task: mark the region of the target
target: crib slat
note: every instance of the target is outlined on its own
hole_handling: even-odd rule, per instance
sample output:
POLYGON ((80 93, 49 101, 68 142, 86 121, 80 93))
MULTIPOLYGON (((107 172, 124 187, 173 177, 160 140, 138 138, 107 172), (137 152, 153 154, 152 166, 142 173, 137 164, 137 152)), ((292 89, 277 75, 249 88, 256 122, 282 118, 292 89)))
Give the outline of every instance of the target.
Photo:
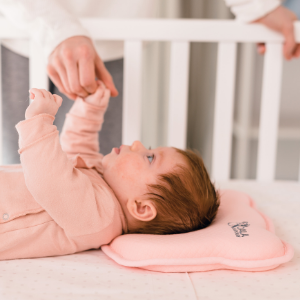
POLYGON ((260 119, 260 124, 258 146, 257 177, 257 180, 270 181, 274 179, 275 175, 277 140, 281 90, 282 68, 282 43, 271 43, 267 45, 267 50, 265 56, 263 76, 263 80, 262 97, 260 119))
POLYGON ((216 180, 227 180, 230 176, 231 152, 232 132, 234 97, 235 79, 236 65, 236 43, 230 42, 223 42, 225 43, 220 43, 218 48, 216 90, 215 107, 214 122, 213 139, 212 162, 212 177, 216 180))
POLYGON ((141 140, 141 95, 142 73, 142 41, 124 41, 124 73, 123 96, 123 101, 122 140, 123 144, 131 145, 135 140, 141 140))
POLYGON ((2 108, 2 61, 1 44, 1 39, 0 41, 0 165, 2 165, 2 161, 3 150, 2 152, 3 144, 3 136, 2 131, 3 127, 2 108))
POLYGON ((46 60, 43 54, 43 48, 38 44, 35 41, 31 40, 30 43, 30 49, 29 70, 29 82, 30 88, 40 88, 48 90, 49 86, 48 87, 49 84, 46 67, 46 60))
POLYGON ((235 164, 235 173, 238 179, 246 179, 248 174, 250 149, 250 139, 251 121, 252 107, 254 91, 253 87, 254 85, 255 64, 255 60, 256 44, 242 44, 240 50, 240 59, 241 63, 239 84, 240 85, 238 94, 236 96, 239 104, 237 114, 238 117, 235 124, 233 125, 236 130, 236 154, 234 158, 236 163, 235 164))
POLYGON ((168 146, 176 147, 182 149, 186 148, 187 117, 188 97, 188 88, 189 68, 190 42, 180 42, 176 41, 171 43, 171 51, 170 74, 169 97, 168 124, 168 140, 167 142, 168 146))

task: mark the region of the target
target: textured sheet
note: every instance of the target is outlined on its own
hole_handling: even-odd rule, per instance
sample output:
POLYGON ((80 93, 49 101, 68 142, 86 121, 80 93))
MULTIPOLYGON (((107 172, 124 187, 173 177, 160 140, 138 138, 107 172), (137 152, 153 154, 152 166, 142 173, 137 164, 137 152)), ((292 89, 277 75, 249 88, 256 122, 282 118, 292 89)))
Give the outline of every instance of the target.
POLYGON ((209 300, 226 299, 235 300, 286 299, 300 299, 300 225, 298 221, 300 217, 300 184, 283 182, 279 182, 270 184, 251 182, 232 181, 232 182, 217 184, 217 187, 235 189, 248 193, 256 201, 258 209, 267 214, 273 221, 277 235, 288 242, 294 247, 295 253, 293 260, 273 270, 262 272, 246 272, 222 270, 184 274, 176 273, 168 274, 128 268, 120 266, 106 256, 100 251, 94 250, 67 256, 7 261, 0 261, 0 300, 53 300, 102 299, 100 300, 129 299, 173 299, 209 300))

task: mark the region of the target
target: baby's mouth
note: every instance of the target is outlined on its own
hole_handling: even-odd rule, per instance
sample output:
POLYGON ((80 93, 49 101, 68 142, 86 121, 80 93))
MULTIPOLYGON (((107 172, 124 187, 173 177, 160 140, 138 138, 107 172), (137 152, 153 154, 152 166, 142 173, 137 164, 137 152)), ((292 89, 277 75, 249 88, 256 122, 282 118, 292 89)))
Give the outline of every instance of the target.
POLYGON ((114 149, 117 155, 118 154, 120 153, 120 149, 118 148, 114 148, 114 149))

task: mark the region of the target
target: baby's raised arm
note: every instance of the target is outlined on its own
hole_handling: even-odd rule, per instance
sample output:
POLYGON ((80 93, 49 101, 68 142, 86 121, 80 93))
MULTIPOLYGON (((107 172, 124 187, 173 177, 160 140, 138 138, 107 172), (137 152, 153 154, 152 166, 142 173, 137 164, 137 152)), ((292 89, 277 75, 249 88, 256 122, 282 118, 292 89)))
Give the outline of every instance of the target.
POLYGON ((82 157, 88 158, 90 160, 99 160, 103 157, 99 152, 99 139, 98 134, 102 127, 104 116, 108 106, 110 96, 110 92, 101 81, 98 81, 98 87, 95 93, 89 96, 84 99, 80 98, 76 99, 66 118, 61 135, 60 139, 63 150, 69 155, 73 156, 78 154, 82 157))

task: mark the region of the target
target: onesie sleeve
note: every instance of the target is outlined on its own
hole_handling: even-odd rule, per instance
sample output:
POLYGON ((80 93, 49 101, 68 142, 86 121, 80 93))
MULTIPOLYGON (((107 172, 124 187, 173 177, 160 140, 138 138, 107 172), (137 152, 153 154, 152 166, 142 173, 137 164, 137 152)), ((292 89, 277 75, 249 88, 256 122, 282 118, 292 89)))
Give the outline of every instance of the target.
POLYGON ((66 115, 65 123, 64 124, 61 135, 61 144, 64 151, 68 154, 75 154, 79 153, 89 155, 93 155, 98 154, 100 149, 99 144, 98 134, 102 127, 104 119, 104 115, 107 108, 107 102, 101 106, 90 104, 86 102, 81 98, 77 98, 74 103, 70 110, 66 115))
POLYGON ((242 22, 249 23, 258 19, 264 16, 275 9, 281 4, 281 0, 225 0, 225 1, 227 5, 231 9, 232 13, 236 16, 236 20, 242 22))
MULTIPOLYGON (((97 205, 101 191, 96 194, 95 191, 98 187, 94 186, 89 176, 74 167, 72 162, 63 151, 59 141, 59 133, 55 125, 53 125, 54 117, 47 114, 41 114, 27 120, 19 122, 16 126, 19 136, 19 151, 24 175, 27 188, 34 198, 66 233, 69 237, 78 236, 95 233, 103 229, 103 221, 100 217, 103 213, 97 205)), ((104 190, 102 197, 107 197, 104 190)))
POLYGON ((17 27, 28 32, 35 41, 42 45, 46 59, 50 55, 53 50, 64 40, 73 36, 90 36, 88 32, 81 24, 78 19, 63 8, 57 0, 0 0, 0 12, 17 27))
POLYGON ((100 149, 99 142, 99 131, 101 130, 104 119, 104 115, 108 105, 108 100, 101 106, 89 104, 81 98, 77 98, 74 103, 68 114, 67 114, 60 138, 63 151, 67 153, 70 156, 80 155, 87 163, 95 166, 103 159, 103 155, 99 153, 100 149))

